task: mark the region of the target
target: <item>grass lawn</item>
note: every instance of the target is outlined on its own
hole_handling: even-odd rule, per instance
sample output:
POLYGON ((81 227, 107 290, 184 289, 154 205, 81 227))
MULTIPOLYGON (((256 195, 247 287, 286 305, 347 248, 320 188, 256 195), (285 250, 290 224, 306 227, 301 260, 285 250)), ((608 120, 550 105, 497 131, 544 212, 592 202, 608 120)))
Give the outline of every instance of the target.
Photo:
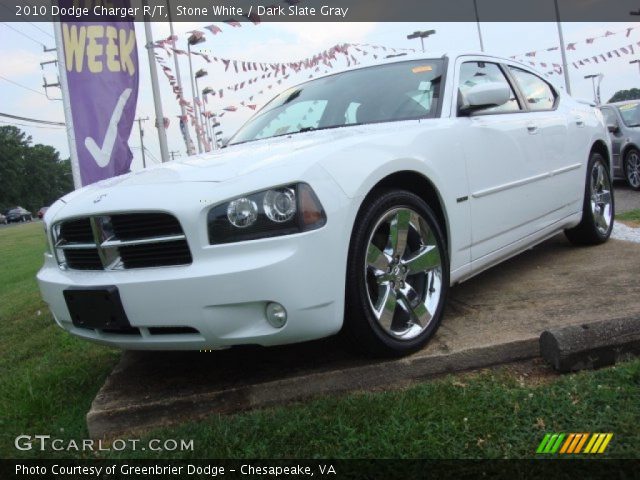
MULTIPOLYGON (((608 369, 563 376, 548 374, 541 379, 536 375, 524 376, 508 367, 479 373, 445 377, 400 390, 320 398, 309 402, 229 416, 213 416, 205 420, 149 434, 150 438, 194 439, 195 451, 186 453, 160 453, 156 457, 231 458, 322 458, 378 458, 382 457, 427 458, 512 458, 533 456, 538 444, 546 432, 613 432, 614 436, 607 451, 606 457, 640 457, 640 360, 636 359, 608 369)), ((81 440, 87 436, 84 417, 93 397, 118 358, 118 352, 72 338, 57 327, 40 298, 34 276, 41 263, 45 245, 41 223, 0 229, 0 445, 0 458, 45 457, 53 454, 38 451, 18 452, 13 447, 14 438, 20 434, 48 434, 58 438, 81 440)), ((149 457, 151 452, 123 452, 122 457, 149 457)))
POLYGON ((630 226, 636 227, 640 227, 640 209, 633 210, 622 213, 616 215, 616 220, 621 221, 625 223, 630 226))

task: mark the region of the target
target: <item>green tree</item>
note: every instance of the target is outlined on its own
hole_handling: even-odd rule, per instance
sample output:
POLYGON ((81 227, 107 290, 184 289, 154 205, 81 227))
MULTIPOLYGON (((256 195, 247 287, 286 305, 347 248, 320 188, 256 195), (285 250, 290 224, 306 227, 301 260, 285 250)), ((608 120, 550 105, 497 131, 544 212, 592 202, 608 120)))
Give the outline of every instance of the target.
POLYGON ((0 209, 3 210, 18 205, 22 206, 35 213, 40 207, 49 205, 73 189, 73 185, 69 160, 63 161, 59 158, 59 154, 53 147, 39 144, 32 145, 32 139, 15 126, 1 126, 0 131, 0 209))
POLYGON ((610 98, 609 103, 629 100, 633 100, 640 99, 640 88, 631 88, 633 89, 623 90, 618 91, 610 98))

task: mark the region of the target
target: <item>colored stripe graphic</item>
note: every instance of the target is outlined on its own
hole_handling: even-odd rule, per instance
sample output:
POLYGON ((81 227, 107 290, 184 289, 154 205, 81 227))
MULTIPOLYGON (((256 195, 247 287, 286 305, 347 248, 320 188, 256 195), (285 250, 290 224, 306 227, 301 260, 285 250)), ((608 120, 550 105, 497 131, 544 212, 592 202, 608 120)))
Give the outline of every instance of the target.
POLYGON ((537 454, 577 454, 581 453, 588 454, 600 454, 604 453, 613 436, 613 433, 571 433, 567 434, 561 433, 546 433, 536 451, 537 454))

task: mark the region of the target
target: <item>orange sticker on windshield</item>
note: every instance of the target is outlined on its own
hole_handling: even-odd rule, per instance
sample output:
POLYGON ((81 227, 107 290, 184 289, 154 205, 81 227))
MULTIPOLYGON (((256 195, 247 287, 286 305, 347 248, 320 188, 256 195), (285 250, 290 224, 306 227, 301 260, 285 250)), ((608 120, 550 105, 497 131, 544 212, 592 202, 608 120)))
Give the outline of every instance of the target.
POLYGON ((420 66, 412 68, 412 72, 415 74, 420 73, 432 71, 432 66, 427 65, 425 66, 420 66))

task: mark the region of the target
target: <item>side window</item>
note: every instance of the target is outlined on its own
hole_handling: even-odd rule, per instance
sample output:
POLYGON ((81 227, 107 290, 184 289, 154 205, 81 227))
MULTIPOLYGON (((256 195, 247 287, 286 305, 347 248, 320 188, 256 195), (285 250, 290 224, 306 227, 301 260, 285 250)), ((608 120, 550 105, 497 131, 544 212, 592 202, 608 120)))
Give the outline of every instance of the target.
POLYGON ((503 83, 508 86, 511 93, 509 101, 503 105, 482 110, 477 112, 483 114, 490 113, 517 112, 521 110, 516 95, 499 66, 495 63, 479 62, 466 62, 461 65, 459 85, 459 92, 464 97, 465 93, 472 87, 479 84, 494 82, 503 83))
POLYGON ((604 116, 606 125, 617 125, 618 121, 615 113, 612 109, 608 108, 602 108, 601 110, 604 116))
POLYGON ((508 67, 515 78, 524 96, 530 110, 536 111, 553 109, 555 103, 556 97, 555 93, 548 83, 536 75, 515 67, 508 67))

